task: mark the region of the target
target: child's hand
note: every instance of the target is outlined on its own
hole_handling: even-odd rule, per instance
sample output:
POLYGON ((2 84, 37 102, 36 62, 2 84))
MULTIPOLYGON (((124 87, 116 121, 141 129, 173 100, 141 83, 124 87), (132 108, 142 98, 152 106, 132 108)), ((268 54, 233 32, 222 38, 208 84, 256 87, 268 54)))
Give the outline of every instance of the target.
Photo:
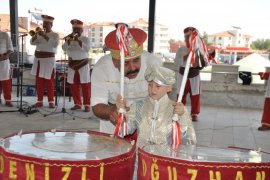
POLYGON ((173 104, 174 108, 174 113, 180 115, 180 116, 184 114, 184 105, 180 102, 176 102, 178 103, 173 104))

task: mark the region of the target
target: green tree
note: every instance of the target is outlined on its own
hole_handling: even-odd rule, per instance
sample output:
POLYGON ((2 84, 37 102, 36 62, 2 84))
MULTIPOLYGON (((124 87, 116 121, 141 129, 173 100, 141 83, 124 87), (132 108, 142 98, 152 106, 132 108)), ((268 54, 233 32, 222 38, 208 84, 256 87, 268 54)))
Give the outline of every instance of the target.
POLYGON ((209 45, 208 40, 208 34, 205 32, 203 32, 203 36, 202 37, 204 41, 204 43, 208 46, 209 45))
POLYGON ((252 49, 257 50, 266 50, 270 51, 270 39, 257 39, 257 40, 252 42, 251 47, 252 49))

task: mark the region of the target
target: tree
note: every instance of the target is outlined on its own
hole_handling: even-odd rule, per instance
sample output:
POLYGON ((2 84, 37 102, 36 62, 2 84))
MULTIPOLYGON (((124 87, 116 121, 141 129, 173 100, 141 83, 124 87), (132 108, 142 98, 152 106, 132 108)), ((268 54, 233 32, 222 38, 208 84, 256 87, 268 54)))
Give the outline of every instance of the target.
POLYGON ((257 39, 257 40, 252 42, 251 47, 252 49, 257 50, 265 50, 270 51, 270 39, 257 39))
POLYGON ((206 46, 208 46, 212 44, 208 42, 208 34, 205 32, 204 32, 202 37, 204 41, 206 46))

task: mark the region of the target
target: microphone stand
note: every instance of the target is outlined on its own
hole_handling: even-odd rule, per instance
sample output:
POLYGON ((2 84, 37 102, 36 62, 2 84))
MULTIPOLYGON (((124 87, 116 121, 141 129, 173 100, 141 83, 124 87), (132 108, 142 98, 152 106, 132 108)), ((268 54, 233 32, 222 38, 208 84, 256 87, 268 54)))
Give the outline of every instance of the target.
POLYGON ((22 44, 22 50, 21 54, 22 52, 21 60, 19 64, 19 70, 21 70, 19 74, 20 74, 20 99, 19 112, 24 113, 23 109, 22 108, 22 95, 23 79, 23 69, 24 65, 23 63, 23 59, 24 47, 23 49, 24 43, 24 37, 28 35, 29 34, 23 34, 22 36, 21 34, 22 44))
MULTIPOLYGON (((61 70, 64 66, 64 72, 63 70, 64 77, 63 82, 64 80, 63 85, 63 106, 61 112, 53 112, 49 114, 45 114, 44 117, 46 117, 50 115, 56 114, 63 113, 63 117, 65 113, 72 117, 73 120, 75 120, 75 117, 71 114, 68 112, 67 111, 65 107, 66 103, 65 101, 66 95, 66 82, 67 78, 66 73, 66 69, 67 67, 65 66, 65 62, 61 61, 61 70)), ((57 81, 58 83, 58 75, 56 75, 57 81)), ((65 53, 65 58, 64 58, 66 61, 66 55, 65 53)), ((57 90, 56 88, 56 92, 58 92, 57 90)), ((58 72, 55 73, 58 74, 58 72)))

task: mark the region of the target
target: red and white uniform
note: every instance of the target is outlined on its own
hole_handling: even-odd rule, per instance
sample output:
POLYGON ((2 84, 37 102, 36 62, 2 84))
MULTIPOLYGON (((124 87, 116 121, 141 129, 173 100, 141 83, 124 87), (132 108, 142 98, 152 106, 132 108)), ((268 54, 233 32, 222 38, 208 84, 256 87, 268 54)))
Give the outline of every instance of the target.
MULTIPOLYGON (((54 84, 55 62, 55 57, 45 57, 41 58, 36 56, 34 60, 31 72, 31 74, 36 76, 36 82, 38 97, 38 103, 42 103, 43 102, 44 90, 44 84, 46 84, 48 93, 48 99, 49 103, 54 103, 54 84)), ((37 38, 34 42, 32 37, 29 44, 34 45, 36 46, 36 52, 44 52, 50 54, 55 54, 59 43, 59 36, 57 33, 53 32, 49 32, 45 34, 49 37, 48 41, 41 36, 37 35, 37 38)))
MULTIPOLYGON (((10 60, 8 59, 4 59, 6 60, 0 60, 0 83, 1 83, 6 103, 11 101, 11 75, 10 60)), ((13 51, 13 48, 11 40, 9 36, 6 32, 0 32, 0 55, 7 53, 9 51, 13 51)), ((0 95, 1 97, 1 93, 0 91, 0 95)))
POLYGON ((263 78, 261 78, 267 80, 268 78, 267 85, 265 96, 264 109, 261 122, 262 126, 265 126, 270 127, 270 76, 269 78, 270 73, 269 72, 265 72, 267 73, 264 73, 263 78))
MULTIPOLYGON (((187 79, 187 80, 183 95, 182 102, 185 106, 186 104, 186 98, 188 93, 190 93, 191 103, 191 115, 198 115, 200 112, 200 97, 201 91, 200 76, 199 74, 194 77, 190 78, 187 79)), ((188 50, 190 50, 186 47, 182 47, 180 48, 179 48, 176 54, 174 62, 175 66, 184 68, 186 65, 186 60, 184 60, 184 55, 185 57, 188 53, 188 50)), ((183 75, 178 72, 176 78, 177 94, 179 91, 181 86, 183 75)))
MULTIPOLYGON (((92 72, 91 81, 91 106, 95 106, 97 104, 116 104, 117 97, 120 91, 120 72, 113 64, 111 55, 104 55, 95 65, 92 72)), ((149 64, 155 64, 159 66, 162 64, 161 59, 158 58, 145 51, 141 54, 141 66, 140 71, 135 79, 129 79, 125 77, 125 92, 124 96, 126 101, 127 106, 130 106, 133 102, 138 101, 144 99, 148 96, 148 84, 145 79, 144 74, 146 69, 149 64)), ((109 121, 100 120, 100 131, 106 133, 113 134, 114 132, 115 126, 109 121)))
MULTIPOLYGON (((91 93, 90 88, 90 68, 89 64, 87 64, 77 70, 74 70, 70 68, 68 68, 67 82, 71 84, 71 89, 72 95, 74 102, 75 105, 82 106, 82 102, 81 98, 80 87, 81 85, 83 96, 83 102, 84 106, 86 106, 90 107, 90 97, 91 93)), ((82 48, 79 44, 78 41, 70 41, 70 42, 69 46, 66 40, 62 47, 64 51, 67 51, 68 55, 68 57, 72 59, 73 60, 80 60, 87 59, 89 56, 90 42, 89 38, 88 38, 84 36, 80 36, 78 39, 82 42, 82 48)))

